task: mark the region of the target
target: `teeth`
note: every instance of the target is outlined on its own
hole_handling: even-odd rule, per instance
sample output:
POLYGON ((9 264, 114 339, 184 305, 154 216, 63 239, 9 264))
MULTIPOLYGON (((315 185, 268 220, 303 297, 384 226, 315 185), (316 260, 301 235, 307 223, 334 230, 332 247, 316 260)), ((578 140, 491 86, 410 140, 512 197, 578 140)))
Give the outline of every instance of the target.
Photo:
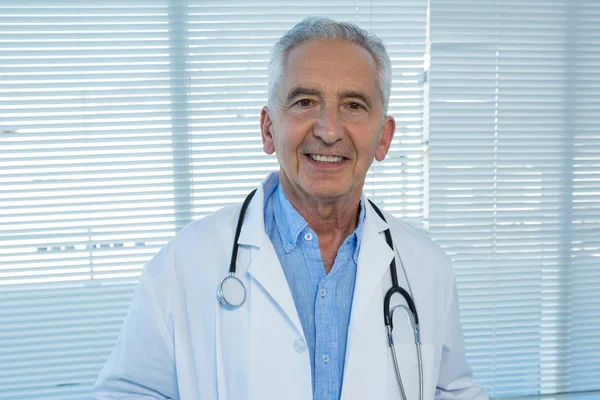
POLYGON ((330 156, 322 155, 310 154, 310 157, 314 160, 319 162, 323 162, 330 163, 339 162, 343 160, 343 157, 337 156, 330 156))

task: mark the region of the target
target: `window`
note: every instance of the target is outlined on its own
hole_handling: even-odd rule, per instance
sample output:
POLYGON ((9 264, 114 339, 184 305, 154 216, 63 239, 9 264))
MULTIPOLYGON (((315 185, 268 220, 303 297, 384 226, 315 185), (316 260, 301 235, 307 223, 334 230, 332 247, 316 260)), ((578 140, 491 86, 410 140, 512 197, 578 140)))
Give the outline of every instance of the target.
POLYGON ((599 340, 600 314, 600 135, 598 129, 600 102, 598 46, 600 7, 591 1, 479 1, 431 0, 431 41, 429 159, 429 232, 454 260, 468 353, 476 378, 495 396, 582 391, 600 389, 600 344, 599 340))
POLYGON ((384 38, 393 64, 393 89, 388 112, 397 118, 397 132, 388 158, 370 169, 364 191, 383 208, 427 230, 455 262, 468 355, 477 379, 495 396, 599 389, 600 329, 600 164, 599 7, 591 0, 529 0, 470 0, 322 1, 204 1, 198 0, 0 1, 0 368, 0 387, 9 398, 84 399, 113 346, 143 264, 186 223, 240 200, 269 172, 277 169, 276 159, 261 152, 259 113, 266 100, 268 52, 277 38, 305 16, 320 15, 354 22, 384 38))
POLYGON ((0 0, 0 63, 3 67, 0 89, 0 301, 3 306, 0 312, 0 386, 9 398, 79 398, 89 395, 89 390, 113 346, 143 264, 186 223, 242 199, 269 172, 277 169, 276 158, 262 153, 258 119, 266 98, 268 52, 278 37, 304 17, 318 14, 353 21, 381 35, 387 41, 394 66, 390 112, 398 117, 398 132, 388 159, 371 169, 365 191, 392 211, 420 224, 423 212, 423 63, 425 44, 426 1, 416 0, 385 8, 369 3, 307 1, 279 3, 223 1, 127 0, 94 2, 66 1, 14 3, 0 0))

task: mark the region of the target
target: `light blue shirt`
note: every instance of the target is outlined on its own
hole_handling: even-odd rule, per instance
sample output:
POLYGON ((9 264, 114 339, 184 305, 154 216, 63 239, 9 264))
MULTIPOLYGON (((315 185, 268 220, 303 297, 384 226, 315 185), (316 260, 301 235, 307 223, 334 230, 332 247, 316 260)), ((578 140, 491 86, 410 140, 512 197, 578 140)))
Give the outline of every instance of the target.
POLYGON ((318 237, 305 220, 289 201, 280 185, 275 185, 265 195, 265 229, 273 244, 287 279, 306 339, 310 357, 312 376, 313 398, 321 400, 338 400, 341 394, 348 329, 356 276, 357 262, 365 213, 363 200, 360 204, 359 222, 355 231, 347 237, 339 249, 331 271, 326 275, 320 250, 318 237))

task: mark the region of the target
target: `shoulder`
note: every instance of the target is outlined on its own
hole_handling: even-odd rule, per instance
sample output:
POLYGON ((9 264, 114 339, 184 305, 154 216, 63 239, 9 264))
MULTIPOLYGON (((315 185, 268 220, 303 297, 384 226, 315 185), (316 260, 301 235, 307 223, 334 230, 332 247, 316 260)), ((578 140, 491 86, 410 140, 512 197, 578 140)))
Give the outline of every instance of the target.
POLYGON ((225 207, 199 219, 192 221, 186 225, 167 243, 154 256, 144 267, 144 274, 159 280, 174 275, 186 275, 200 266, 203 260, 210 259, 212 264, 219 264, 219 257, 225 257, 229 252, 232 242, 240 204, 225 207))
POLYGON ((446 254, 440 246, 436 243, 434 241, 425 230, 401 219, 386 213, 386 219, 393 235, 399 236, 403 238, 403 240, 408 241, 414 245, 418 245, 429 254, 432 254, 437 257, 447 258, 446 254))
POLYGON ((221 237, 233 234, 237 220, 241 204, 234 204, 220 209, 210 214, 189 223, 180 230, 173 239, 173 245, 179 247, 193 245, 198 246, 207 243, 211 243, 217 241, 221 237))
POLYGON ((192 221, 183 228, 144 265, 138 286, 148 287, 153 294, 157 306, 166 320, 186 321, 189 315, 205 315, 202 321, 211 323, 213 316, 210 305, 214 303, 217 285, 227 272, 230 259, 236 220, 240 205, 232 205, 219 210, 200 219, 192 221))
POLYGON ((391 229, 397 251, 400 256, 415 302, 418 305, 424 343, 444 343, 446 339, 442 333, 445 332, 445 327, 441 329, 440 321, 447 315, 454 301, 455 287, 454 270, 450 259, 439 245, 433 241, 425 231, 397 218, 391 217, 387 221, 391 229))
POLYGON ((454 278, 454 274, 451 260, 439 244, 435 243, 426 231, 399 218, 386 214, 386 218, 390 227, 396 246, 401 246, 404 253, 409 253, 411 258, 420 270, 428 273, 438 278, 435 280, 443 280, 453 282, 454 278))

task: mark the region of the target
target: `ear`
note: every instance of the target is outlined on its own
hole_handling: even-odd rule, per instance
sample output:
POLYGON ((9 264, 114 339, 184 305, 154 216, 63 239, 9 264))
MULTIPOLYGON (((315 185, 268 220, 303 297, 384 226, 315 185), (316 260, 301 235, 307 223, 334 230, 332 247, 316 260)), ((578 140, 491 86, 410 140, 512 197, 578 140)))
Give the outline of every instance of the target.
POLYGON ((260 122, 261 133, 261 137, 263 145, 263 149, 265 153, 270 155, 274 153, 275 149, 272 132, 273 122, 269 114, 269 110, 267 106, 264 106, 261 111, 260 122))
POLYGON ((377 146, 375 154, 375 158, 378 162, 384 160, 388 152, 391 145, 392 140, 394 136, 396 125, 394 118, 390 116, 386 116, 384 124, 382 129, 382 133, 377 146))

